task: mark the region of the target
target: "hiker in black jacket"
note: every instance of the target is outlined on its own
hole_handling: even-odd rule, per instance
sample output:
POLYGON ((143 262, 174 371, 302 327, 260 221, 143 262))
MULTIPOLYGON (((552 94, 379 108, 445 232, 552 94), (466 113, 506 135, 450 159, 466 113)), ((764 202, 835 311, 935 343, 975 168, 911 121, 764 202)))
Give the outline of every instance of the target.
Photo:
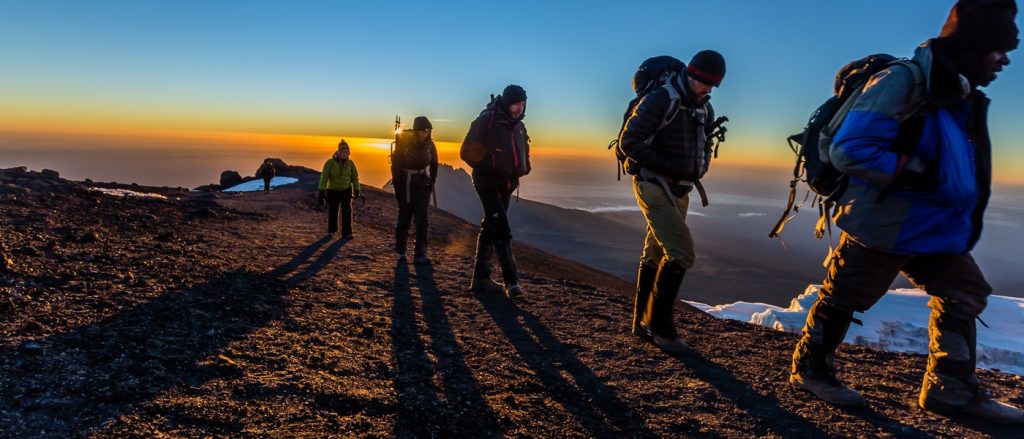
POLYGON ((436 146, 431 138, 432 124, 424 115, 415 118, 412 131, 400 133, 391 162, 392 183, 399 209, 396 229, 395 250, 401 260, 406 257, 409 228, 414 217, 416 226, 416 241, 414 253, 414 263, 420 265, 429 264, 431 260, 427 257, 429 200, 437 180, 438 161, 436 146))
POLYGON ((276 171, 274 166, 268 158, 264 163, 260 171, 260 175, 264 182, 264 193, 270 193, 271 183, 272 179, 275 177, 276 171))
POLYGON ((725 60, 717 51, 705 50, 696 54, 683 72, 672 72, 664 79, 665 85, 649 93, 639 101, 625 123, 618 144, 626 159, 623 164, 625 172, 634 176, 634 193, 648 224, 644 248, 638 273, 633 316, 633 334, 650 339, 660 348, 671 353, 684 353, 688 347, 678 335, 673 322, 673 311, 678 291, 686 271, 694 265, 695 253, 694 242, 685 220, 689 203, 688 193, 696 186, 705 199, 699 180, 708 170, 712 154, 711 129, 714 113, 709 101, 712 88, 720 85, 725 73, 725 60))
POLYGON ((475 263, 470 290, 475 292, 500 291, 502 287, 491 280, 490 255, 496 250, 503 277, 505 294, 511 299, 522 294, 511 246, 512 235, 507 215, 511 195, 519 187, 519 178, 530 172, 529 139, 523 120, 525 113, 527 96, 525 90, 517 85, 508 85, 499 97, 495 98, 471 125, 461 148, 460 157, 473 169, 472 174, 475 189, 481 201, 484 213, 477 242, 475 263))

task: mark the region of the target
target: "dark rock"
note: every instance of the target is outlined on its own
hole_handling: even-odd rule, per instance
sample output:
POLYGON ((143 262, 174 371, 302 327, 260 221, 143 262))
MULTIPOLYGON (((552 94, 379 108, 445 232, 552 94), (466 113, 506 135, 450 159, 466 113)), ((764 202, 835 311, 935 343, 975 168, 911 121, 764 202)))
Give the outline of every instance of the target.
POLYGON ((49 181, 40 179, 35 179, 28 182, 27 186, 32 189, 39 192, 43 192, 47 191, 51 189, 52 185, 49 181))
POLYGON ((101 238, 99 234, 95 231, 90 231, 77 238, 77 242, 84 244, 88 244, 98 242, 101 238))
POLYGON ((8 255, 4 253, 0 253, 0 272, 9 272, 13 269, 14 265, 14 261, 8 255))
POLYGON ((217 217, 217 212, 210 208, 201 208, 191 212, 191 215, 198 218, 212 218, 217 217))
POLYGON ((220 181, 220 186, 224 188, 228 188, 232 186, 236 185, 242 182, 242 177, 237 171, 228 170, 221 172, 220 181))
POLYGON ((292 177, 305 174, 316 174, 318 171, 301 166, 294 166, 286 164, 284 161, 278 158, 266 158, 254 172, 255 177, 261 178, 260 172, 262 169, 262 163, 268 161, 275 167, 275 176, 292 176, 292 177))
POLYGON ((47 169, 43 169, 40 173, 40 174, 42 178, 51 179, 58 179, 61 177, 60 176, 59 172, 53 170, 47 169))
POLYGON ((29 246, 24 246, 14 250, 14 254, 15 253, 25 256, 33 257, 37 257, 41 256, 41 252, 37 249, 33 247, 29 246))
POLYGON ((169 242, 173 240, 174 238, 174 233, 172 230, 171 232, 167 232, 159 235, 155 237, 155 240, 162 242, 169 242))

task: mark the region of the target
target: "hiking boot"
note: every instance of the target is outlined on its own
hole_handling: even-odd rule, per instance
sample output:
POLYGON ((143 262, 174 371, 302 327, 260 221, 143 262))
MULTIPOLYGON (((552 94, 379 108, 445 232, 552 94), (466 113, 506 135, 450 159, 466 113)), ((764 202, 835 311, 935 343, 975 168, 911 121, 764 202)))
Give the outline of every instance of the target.
POLYGON ((506 296, 510 299, 521 297, 523 293, 522 289, 518 283, 505 288, 505 292, 506 296))
POLYGON ((407 260, 407 255, 404 253, 397 253, 396 256, 396 260, 402 262, 406 262, 407 260))
POLYGON ((349 233, 350 234, 344 234, 341 239, 346 240, 351 240, 354 238, 353 234, 349 233))
POLYGON ((502 286, 492 280, 488 277, 473 277, 470 288, 470 292, 484 293, 502 291, 502 286))
POLYGON ((689 348, 685 341, 681 338, 677 336, 663 336, 656 334, 651 334, 651 341, 658 347, 669 354, 676 355, 680 355, 688 352, 689 348))
POLYGON ((650 337, 650 331, 647 325, 643 323, 643 315, 653 290, 658 267, 641 263, 638 269, 637 276, 632 317, 631 333, 635 336, 644 337, 650 337))
POLYGON ((430 265, 432 261, 424 254, 422 254, 414 256, 414 264, 417 265, 430 265))
POLYGON ((819 398, 825 401, 835 405, 847 407, 861 407, 867 404, 860 393, 847 386, 832 375, 826 375, 817 376, 809 374, 794 373, 790 375, 790 383, 794 388, 812 393, 819 398))
POLYGON ((978 418, 993 422, 1008 424, 1020 424, 1024 423, 1024 410, 1012 405, 995 400, 987 395, 977 397, 960 410, 963 413, 974 416, 978 418))
POLYGON ((937 414, 949 416, 958 413, 969 415, 986 421, 1007 424, 1024 424, 1024 410, 1009 404, 994 400, 987 391, 981 389, 964 407, 956 407, 941 401, 937 398, 920 399, 919 406, 924 409, 937 414))
POLYGON ((672 337, 664 337, 669 340, 675 338, 676 331, 673 317, 675 304, 678 292, 686 271, 681 265, 665 260, 659 265, 650 299, 647 302, 642 321, 654 334, 672 334, 672 337))

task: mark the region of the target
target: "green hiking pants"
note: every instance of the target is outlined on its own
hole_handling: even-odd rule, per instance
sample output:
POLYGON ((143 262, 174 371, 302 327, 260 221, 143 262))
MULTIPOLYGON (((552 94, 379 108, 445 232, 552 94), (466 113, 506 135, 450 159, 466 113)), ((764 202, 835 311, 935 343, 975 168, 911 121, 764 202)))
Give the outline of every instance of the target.
POLYGON ((651 266, 659 266, 664 258, 689 270, 694 265, 696 256, 694 242, 689 229, 685 221, 689 202, 688 196, 678 197, 666 193, 664 189, 656 183, 634 179, 634 194, 648 224, 641 262, 651 266), (670 200, 670 196, 675 198, 675 204, 670 200))
POLYGON ((852 312, 865 312, 886 293, 893 280, 901 273, 930 296, 931 317, 929 323, 929 358, 920 396, 920 400, 954 408, 965 406, 978 391, 976 372, 976 343, 975 320, 985 308, 992 289, 969 253, 909 256, 886 253, 866 248, 844 233, 832 259, 818 301, 840 310, 852 312))

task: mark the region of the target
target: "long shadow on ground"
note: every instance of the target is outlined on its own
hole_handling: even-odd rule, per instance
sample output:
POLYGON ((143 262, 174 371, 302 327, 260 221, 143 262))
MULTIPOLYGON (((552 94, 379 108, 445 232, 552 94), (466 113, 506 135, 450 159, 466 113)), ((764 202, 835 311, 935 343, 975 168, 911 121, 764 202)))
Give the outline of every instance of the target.
POLYGON ((520 359, 535 372, 535 376, 541 381, 547 394, 567 411, 572 414, 585 430, 578 433, 584 436, 609 437, 655 437, 654 433, 647 428, 641 416, 615 393, 611 388, 574 354, 572 348, 563 344, 536 316, 510 302, 504 295, 491 293, 478 293, 476 297, 515 349, 520 359), (563 373, 572 377, 572 381, 566 379, 563 373))
MULTIPOLYGON (((284 279, 277 278, 295 271, 329 241, 325 238, 315 242, 290 261, 265 274, 237 269, 192 289, 167 292, 152 300, 89 325, 3 350, 0 360, 0 380, 3 397, 0 401, 0 437, 70 437, 87 434, 175 386, 197 387, 216 377, 237 375, 241 372, 230 362, 218 361, 218 352, 233 342, 244 338, 282 316, 287 308, 286 294, 291 288, 315 275, 333 259, 346 241, 337 241, 328 247, 307 267, 284 279)), ((223 434, 241 433, 241 423, 217 425, 223 434)))
POLYGON ((400 437, 410 436, 423 437, 438 435, 449 436, 472 434, 477 437, 498 436, 498 422, 490 406, 483 397, 456 339, 435 282, 433 268, 428 265, 417 266, 415 276, 422 305, 422 314, 430 340, 429 350, 420 337, 411 287, 408 266, 403 260, 396 264, 393 288, 394 304, 392 315, 392 339, 396 364, 394 382, 400 405, 400 410, 393 434, 400 437), (434 384, 434 374, 440 374, 442 389, 434 384), (436 360, 432 362, 428 357, 428 350, 436 360))

